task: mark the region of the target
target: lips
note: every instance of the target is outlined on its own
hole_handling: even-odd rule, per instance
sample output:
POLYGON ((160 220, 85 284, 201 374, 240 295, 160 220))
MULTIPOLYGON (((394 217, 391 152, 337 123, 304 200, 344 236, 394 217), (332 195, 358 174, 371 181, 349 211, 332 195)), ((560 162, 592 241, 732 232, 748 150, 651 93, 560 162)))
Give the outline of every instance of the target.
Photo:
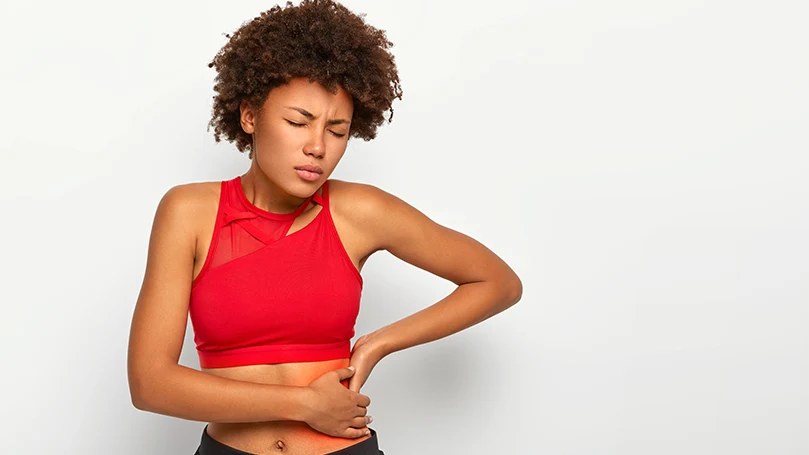
POLYGON ((321 168, 319 166, 315 165, 303 165, 301 166, 296 166, 295 169, 303 170, 316 173, 318 174, 322 174, 323 172, 321 168))

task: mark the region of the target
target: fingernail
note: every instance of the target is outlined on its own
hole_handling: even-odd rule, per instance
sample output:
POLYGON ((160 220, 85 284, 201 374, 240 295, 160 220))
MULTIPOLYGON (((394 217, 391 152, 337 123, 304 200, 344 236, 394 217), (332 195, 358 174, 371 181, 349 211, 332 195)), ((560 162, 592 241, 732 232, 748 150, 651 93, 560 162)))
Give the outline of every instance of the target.
POLYGON ((348 369, 353 370, 351 371, 355 370, 355 367, 352 366, 348 366, 348 369))
POLYGON ((365 433, 365 435, 369 435, 370 434, 370 430, 366 430, 365 433))
POLYGON ((369 423, 373 422, 373 418, 372 416, 368 416, 368 423, 369 423))

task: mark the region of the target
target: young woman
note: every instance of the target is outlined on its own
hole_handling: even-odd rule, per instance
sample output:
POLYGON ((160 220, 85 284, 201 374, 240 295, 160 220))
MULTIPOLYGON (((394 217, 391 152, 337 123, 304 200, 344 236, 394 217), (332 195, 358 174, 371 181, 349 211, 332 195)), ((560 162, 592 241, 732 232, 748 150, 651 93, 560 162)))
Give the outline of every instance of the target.
POLYGON ((476 240, 438 224, 402 200, 374 186, 329 178, 344 154, 349 138, 373 139, 393 101, 401 96, 397 72, 385 34, 339 4, 329 1, 306 0, 298 6, 275 7, 239 28, 210 64, 217 69, 212 124, 217 142, 222 136, 250 155, 251 165, 245 174, 222 181, 178 185, 168 190, 159 203, 152 228, 145 275, 132 320, 127 370, 133 404, 139 409, 206 423, 197 453, 201 455, 279 453, 294 455, 336 454, 347 455, 381 454, 369 410, 371 399, 359 391, 376 364, 388 354, 453 334, 505 310, 521 298, 521 281, 505 262, 476 240), (459 285, 450 295, 422 311, 363 336, 351 347, 363 281, 360 272, 369 255, 381 250, 459 285), (177 364, 190 312, 201 372, 177 364))

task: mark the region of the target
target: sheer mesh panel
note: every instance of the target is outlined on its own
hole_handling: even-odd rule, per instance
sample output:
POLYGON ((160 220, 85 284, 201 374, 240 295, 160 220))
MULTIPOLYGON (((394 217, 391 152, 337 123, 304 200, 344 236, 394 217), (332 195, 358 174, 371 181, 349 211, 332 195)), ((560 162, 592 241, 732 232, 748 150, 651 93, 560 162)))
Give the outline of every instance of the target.
POLYGON ((255 223, 250 220, 242 220, 240 223, 232 222, 220 228, 218 243, 211 260, 210 269, 215 268, 233 260, 249 254, 267 245, 267 244, 253 236, 240 225, 243 223, 250 223, 254 228, 259 229, 267 233, 267 237, 276 240, 281 237, 291 225, 293 221, 286 221, 282 222, 274 220, 266 220, 262 219, 263 223, 255 223), (256 225, 270 224, 270 226, 262 227, 256 225), (266 223, 269 221, 273 223, 266 223))
POLYGON ((242 189, 240 179, 236 179, 228 182, 222 190, 226 192, 220 202, 222 204, 216 243, 211 246, 214 250, 208 268, 212 269, 254 252, 272 243, 285 236, 296 219, 309 205, 312 201, 322 203, 321 195, 316 194, 309 198, 297 209, 293 212, 288 214, 275 214, 257 209, 247 201, 242 189))

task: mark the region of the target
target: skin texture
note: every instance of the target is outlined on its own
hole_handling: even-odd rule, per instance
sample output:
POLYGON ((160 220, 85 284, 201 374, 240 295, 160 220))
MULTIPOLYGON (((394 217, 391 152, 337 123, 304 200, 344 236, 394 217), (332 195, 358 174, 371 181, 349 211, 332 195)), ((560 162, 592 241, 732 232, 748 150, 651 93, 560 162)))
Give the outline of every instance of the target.
MULTIPOLYGON (((459 285, 451 294, 421 311, 358 338, 348 359, 213 369, 202 370, 208 382, 177 365, 185 333, 191 280, 199 273, 210 242, 218 199, 218 181, 179 185, 169 190, 161 201, 155 219, 144 281, 136 306, 130 338, 129 374, 133 400, 139 408, 189 419, 211 422, 208 431, 215 439, 244 451, 258 453, 314 454, 335 451, 364 440, 371 398, 359 393, 376 365, 390 353, 442 338, 491 317, 516 303, 521 295, 521 281, 501 259, 473 238, 438 224, 402 200, 374 186, 331 179, 331 209, 337 231, 353 264, 360 270, 371 253, 384 250, 409 263, 459 285), (284 395, 265 395, 260 385, 289 386, 284 395), (343 373, 349 364, 357 370, 351 377, 343 373)), ((287 212, 321 187, 345 152, 346 142, 333 134, 341 132, 326 119, 351 117, 349 97, 330 93, 322 85, 297 78, 284 89, 271 92, 261 114, 244 108, 242 116, 245 127, 256 139, 256 156, 244 177, 245 193, 254 206, 270 211, 287 212), (306 182, 294 172, 294 165, 314 162, 325 170, 318 181, 306 182), (304 128, 291 125, 287 121, 303 121, 300 114, 282 106, 298 105, 314 115, 314 120, 306 119, 304 128)), ((294 221, 290 234, 311 222, 320 206, 313 204, 294 221)))
POLYGON ((297 78, 271 92, 260 109, 252 108, 246 100, 241 106, 241 127, 254 138, 252 148, 257 151, 253 159, 252 166, 243 178, 247 196, 254 205, 279 213, 287 213, 295 210, 308 197, 317 190, 333 171, 345 153, 353 110, 352 97, 341 87, 336 94, 331 94, 318 83, 297 78), (318 165, 322 170, 321 178, 313 182, 302 179, 294 171, 294 167, 307 164, 318 165), (342 124, 328 125, 330 119, 347 121, 342 124), (309 112, 316 119, 310 119, 298 110, 309 112))
MULTIPOLYGON (((505 310, 519 301, 523 286, 514 271, 489 249, 470 237, 436 223, 410 205, 376 186, 331 179, 330 189, 331 213, 338 234, 354 266, 360 271, 372 253, 385 250, 399 259, 459 285, 450 295, 414 314, 356 339, 350 358, 321 361, 194 370, 178 364, 186 330, 191 284, 204 265, 213 231, 219 197, 219 182, 202 182, 174 186, 160 199, 153 223, 145 273, 133 316, 129 342, 128 375, 132 400, 137 409, 209 423, 208 432, 214 439, 247 452, 298 455, 324 454, 365 440, 371 399, 360 392, 376 365, 389 354, 453 334, 505 310)), ((251 151, 251 166, 242 177, 244 195, 256 207, 276 213, 290 213, 321 187, 344 156, 349 138, 371 139, 393 99, 402 96, 391 57, 385 50, 384 34, 367 27, 332 2, 311 1, 298 8, 277 9, 243 27, 212 63, 219 71, 212 123, 218 134, 233 142, 240 151, 251 151), (323 171, 315 182, 306 181, 295 172, 294 166, 316 163, 323 171), (295 30, 302 24, 315 32, 307 35, 295 30), (310 117, 289 106, 305 109, 310 117), (329 123, 340 118, 349 122, 329 123)), ((311 203, 291 226, 290 235, 313 221, 321 207, 311 203)))

